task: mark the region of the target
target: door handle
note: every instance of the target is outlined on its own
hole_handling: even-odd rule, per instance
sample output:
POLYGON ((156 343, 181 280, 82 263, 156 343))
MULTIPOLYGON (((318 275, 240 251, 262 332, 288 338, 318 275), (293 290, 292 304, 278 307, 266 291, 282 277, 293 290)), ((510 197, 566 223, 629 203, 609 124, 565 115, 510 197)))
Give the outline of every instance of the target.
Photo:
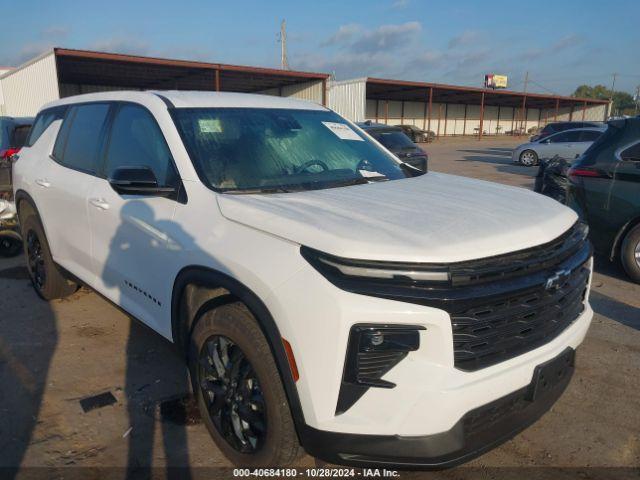
POLYGON ((49 188, 51 185, 52 184, 45 179, 36 179, 35 182, 38 185, 44 188, 49 188))
POLYGON ((104 199, 93 198, 89 200, 90 204, 101 210, 108 210, 110 206, 109 203, 104 200, 104 199))

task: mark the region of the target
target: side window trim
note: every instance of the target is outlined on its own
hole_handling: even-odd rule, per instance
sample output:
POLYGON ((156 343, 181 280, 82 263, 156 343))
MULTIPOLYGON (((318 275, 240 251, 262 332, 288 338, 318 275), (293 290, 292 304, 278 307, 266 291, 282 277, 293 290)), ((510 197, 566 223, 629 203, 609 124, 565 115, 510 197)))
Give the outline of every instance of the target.
POLYGON ((73 121, 75 117, 76 109, 73 108, 74 105, 71 105, 66 111, 64 116, 55 142, 53 148, 50 158, 54 160, 57 163, 64 167, 63 162, 64 153, 66 149, 69 132, 73 124, 73 121), (55 155, 57 143, 61 141, 61 152, 62 158, 59 158, 55 155), (65 130, 63 129, 68 121, 69 123, 69 128, 65 130))

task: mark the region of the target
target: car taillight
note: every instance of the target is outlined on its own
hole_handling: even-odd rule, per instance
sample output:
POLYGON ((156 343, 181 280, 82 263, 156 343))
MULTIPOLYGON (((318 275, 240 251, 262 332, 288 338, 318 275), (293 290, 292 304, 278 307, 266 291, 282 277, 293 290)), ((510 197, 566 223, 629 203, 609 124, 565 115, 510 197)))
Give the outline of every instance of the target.
POLYGON ((587 177, 594 178, 609 178, 604 172, 594 169, 586 168, 582 167, 570 168, 567 175, 571 178, 587 177))
POLYGON ((9 148, 0 152, 0 158, 4 159, 8 159, 12 157, 14 155, 20 152, 20 148, 9 148))

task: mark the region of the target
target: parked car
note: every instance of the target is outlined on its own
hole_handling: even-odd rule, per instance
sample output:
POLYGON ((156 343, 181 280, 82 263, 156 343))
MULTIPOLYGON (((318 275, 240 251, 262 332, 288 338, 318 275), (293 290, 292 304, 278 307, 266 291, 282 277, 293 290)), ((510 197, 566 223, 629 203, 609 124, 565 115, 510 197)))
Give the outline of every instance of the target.
POLYGON ((11 196, 7 194, 12 191, 11 184, 11 167, 10 158, 19 151, 25 142, 29 131, 33 122, 33 118, 25 117, 19 118, 0 116, 0 200, 11 196))
POLYGON ((433 131, 421 129, 414 125, 398 125, 408 137, 415 143, 427 143, 432 142, 435 138, 435 134, 433 131))
POLYGON ((523 144, 514 149, 512 153, 512 158, 514 162, 519 163, 525 166, 533 166, 538 164, 540 158, 551 158, 555 156, 569 160, 573 159, 580 155, 605 131, 604 127, 598 128, 588 128, 569 130, 551 135, 540 140, 523 144))
POLYGON ((237 466, 284 466, 296 459, 301 445, 308 454, 336 464, 423 468, 461 463, 512 437, 547 411, 569 383, 574 367, 574 351, 583 340, 593 316, 587 299, 593 259, 586 229, 573 210, 529 190, 410 168, 355 125, 322 106, 290 98, 215 92, 102 92, 63 99, 46 105, 37 118, 56 118, 43 130, 36 130, 14 166, 14 188, 30 278, 37 293, 47 301, 73 293, 81 281, 177 345, 185 356, 203 421, 220 450, 237 466))
POLYGON ((34 119, 31 117, 12 117, 0 116, 0 158, 7 158, 17 152, 24 144, 34 119))
POLYGON ((405 162, 422 170, 426 171, 428 167, 428 157, 427 153, 413 142, 404 132, 400 127, 379 124, 368 121, 356 124, 400 159, 405 162))
POLYGON ((612 260, 619 258, 627 273, 635 282, 640 283, 640 117, 611 121, 605 134, 600 137, 569 170, 570 184, 568 198, 569 205, 576 209, 587 220, 590 227, 590 235, 596 250, 612 260))
POLYGON ((604 128, 603 122, 570 121, 565 122, 555 122, 549 123, 538 133, 530 138, 530 142, 541 140, 549 136, 563 131, 581 128, 604 128))

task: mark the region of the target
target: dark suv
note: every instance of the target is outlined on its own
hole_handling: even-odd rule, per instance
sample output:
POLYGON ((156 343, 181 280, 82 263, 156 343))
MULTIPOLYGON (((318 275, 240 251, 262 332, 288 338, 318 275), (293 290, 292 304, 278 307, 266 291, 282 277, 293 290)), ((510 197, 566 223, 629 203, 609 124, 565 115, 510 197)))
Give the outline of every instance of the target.
POLYGON ((358 126, 371 136, 402 161, 426 172, 428 163, 428 157, 427 153, 414 143, 405 133, 401 127, 375 123, 368 121, 366 122, 358 123, 358 126))
POLYGON ((568 204, 581 214, 589 223, 592 241, 597 251, 608 256, 612 260, 619 256, 627 273, 635 282, 640 283, 640 117, 610 121, 608 129, 582 156, 569 171, 570 184, 568 198, 568 204))
POLYGON ((530 140, 531 142, 543 139, 553 134, 567 130, 572 129, 583 128, 598 127, 602 127, 602 122, 568 121, 570 122, 556 122, 547 124, 538 134, 531 137, 530 140))

